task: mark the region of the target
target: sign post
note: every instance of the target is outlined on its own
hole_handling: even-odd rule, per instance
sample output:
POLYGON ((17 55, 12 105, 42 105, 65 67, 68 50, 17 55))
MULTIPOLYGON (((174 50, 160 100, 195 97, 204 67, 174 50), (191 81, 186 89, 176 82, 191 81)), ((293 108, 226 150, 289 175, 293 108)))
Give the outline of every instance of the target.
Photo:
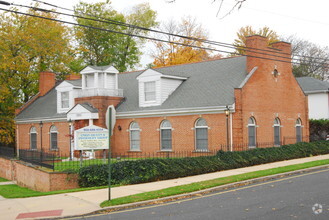
POLYGON ((108 178, 108 189, 109 187, 108 194, 108 200, 111 200, 111 144, 110 146, 111 142, 112 126, 111 127, 112 110, 110 107, 108 110, 109 117, 108 118, 108 124, 111 126, 108 126, 108 173, 109 171, 108 178))

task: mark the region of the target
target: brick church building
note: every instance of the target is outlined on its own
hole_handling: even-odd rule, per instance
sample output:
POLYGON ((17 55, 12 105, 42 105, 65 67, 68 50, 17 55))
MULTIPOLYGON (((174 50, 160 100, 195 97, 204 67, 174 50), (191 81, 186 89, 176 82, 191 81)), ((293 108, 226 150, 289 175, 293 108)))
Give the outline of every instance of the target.
POLYGON ((39 86, 39 93, 17 111, 16 124, 17 148, 22 149, 34 149, 70 153, 71 140, 70 135, 75 130, 92 124, 105 128, 105 116, 108 106, 113 105, 116 111, 115 116, 116 121, 114 126, 111 146, 114 153, 154 153, 187 151, 193 153, 219 150, 221 145, 228 145, 227 149, 234 151, 239 144, 245 144, 249 148, 261 147, 260 143, 268 142, 276 146, 308 140, 309 131, 307 98, 292 74, 291 53, 291 44, 277 41, 268 48, 266 38, 259 36, 249 36, 247 40, 247 56, 242 56, 145 70, 120 74, 113 66, 89 66, 81 71, 81 77, 71 77, 61 82, 56 82, 54 73, 48 72, 40 73, 39 86))

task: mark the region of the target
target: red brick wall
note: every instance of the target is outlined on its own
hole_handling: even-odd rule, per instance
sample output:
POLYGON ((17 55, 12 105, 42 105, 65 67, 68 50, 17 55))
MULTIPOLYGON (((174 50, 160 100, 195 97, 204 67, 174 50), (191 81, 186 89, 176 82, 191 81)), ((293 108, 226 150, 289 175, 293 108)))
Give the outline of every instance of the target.
POLYGON ((3 158, 0 157, 0 177, 2 177, 9 180, 13 180, 15 176, 14 175, 14 171, 13 173, 14 168, 14 164, 12 160, 3 158))
POLYGON ((27 187, 33 190, 45 192, 52 191, 70 189, 79 188, 77 178, 77 174, 71 174, 56 172, 48 172, 40 170, 31 166, 28 166, 24 163, 19 161, 6 159, 4 158, 0 158, 0 176, 9 180, 15 180, 19 186, 27 187))
MULTIPOLYGON (((248 143, 248 120, 252 115, 256 120, 257 126, 257 142, 265 142, 274 141, 274 131, 273 124, 276 117, 280 118, 281 124, 281 137, 283 142, 283 137, 296 137, 295 127, 296 119, 301 118, 303 125, 303 137, 309 136, 308 129, 308 114, 307 99, 294 77, 292 73, 291 63, 281 61, 290 61, 290 44, 280 42, 272 45, 274 49, 267 47, 264 41, 265 38, 258 36, 252 36, 247 39, 247 47, 254 47, 265 50, 271 50, 261 53, 274 54, 275 56, 266 55, 262 56, 273 60, 269 60, 252 57, 247 57, 247 69, 250 70, 257 66, 258 68, 251 77, 242 89, 235 89, 236 105, 236 112, 233 116, 234 120, 234 143, 244 142, 248 143), (276 77, 271 73, 276 68, 280 74, 276 77), (270 51, 280 52, 281 48, 281 55, 270 51), (274 57, 276 56, 284 56, 282 57, 274 57)), ((254 52, 249 52, 248 55, 261 56, 261 55, 254 52)))
MULTIPOLYGON (((50 127, 53 125, 57 127, 58 133, 58 147, 61 153, 68 154, 69 152, 70 137, 68 136, 69 132, 69 126, 68 122, 43 122, 42 133, 42 149, 45 151, 50 151, 50 127)), ((29 133, 32 126, 36 127, 37 131, 37 149, 41 151, 41 129, 39 123, 33 123, 31 124, 18 124, 17 127, 18 130, 17 135, 17 145, 19 149, 30 149, 30 137, 29 133)))
POLYGON ((195 150, 195 131, 194 129, 196 120, 201 117, 207 121, 207 125, 211 128, 208 131, 208 150, 218 150, 221 144, 226 144, 226 118, 225 114, 204 114, 202 115, 171 116, 165 117, 135 118, 136 119, 118 119, 114 131, 112 146, 113 153, 124 153, 130 151, 130 146, 129 127, 131 122, 134 121, 138 123, 141 129, 140 138, 141 141, 140 148, 143 153, 155 153, 160 151, 160 130, 159 132, 160 125, 163 120, 169 120, 172 126, 172 151, 188 151, 190 152, 195 150), (121 127, 121 131, 117 128, 121 127))

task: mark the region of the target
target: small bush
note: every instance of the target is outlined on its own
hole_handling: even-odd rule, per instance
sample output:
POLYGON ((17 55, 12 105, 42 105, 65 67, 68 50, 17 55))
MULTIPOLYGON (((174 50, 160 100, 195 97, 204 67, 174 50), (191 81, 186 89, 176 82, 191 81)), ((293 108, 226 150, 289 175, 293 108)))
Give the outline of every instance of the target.
MULTIPOLYGON (((183 177, 230 169, 262 164, 272 162, 311 156, 329 153, 329 142, 323 141, 318 142, 304 143, 300 143, 278 147, 266 148, 258 148, 251 150, 230 152, 218 151, 217 156, 209 156, 184 158, 164 159, 149 159, 117 162, 111 165, 111 184, 132 184, 183 177)), ((102 186, 108 184, 108 165, 93 165, 81 168, 79 172, 79 184, 81 187, 102 186)))

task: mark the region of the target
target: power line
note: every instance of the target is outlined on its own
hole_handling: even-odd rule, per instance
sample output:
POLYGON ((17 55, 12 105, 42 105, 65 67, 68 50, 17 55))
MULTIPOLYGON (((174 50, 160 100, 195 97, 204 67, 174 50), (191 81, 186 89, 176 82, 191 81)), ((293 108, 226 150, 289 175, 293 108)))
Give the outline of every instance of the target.
MULTIPOLYGON (((290 54, 277 51, 263 49, 240 46, 238 47, 235 45, 216 41, 208 40, 180 35, 153 29, 143 27, 126 23, 124 22, 116 21, 112 19, 104 18, 92 15, 93 14, 84 13, 82 12, 83 15, 90 16, 95 18, 97 19, 88 18, 77 15, 74 15, 63 13, 51 11, 51 12, 69 16, 74 17, 102 22, 113 24, 117 24, 123 26, 131 28, 141 29, 141 30, 153 32, 172 36, 186 39, 193 40, 206 43, 213 45, 225 47, 232 49, 236 49, 238 48, 243 50, 247 52, 256 52, 251 50, 253 50, 262 51, 281 54, 287 55, 291 55, 290 54), (101 20, 98 19, 103 19, 101 20)), ((43 1, 37 0, 31 0, 33 1, 47 5, 53 7, 69 11, 76 13, 76 11, 74 10, 58 6, 43 1)), ((269 54, 260 53, 258 54, 274 56, 272 55, 274 54, 269 54)), ((301 56, 297 54, 294 56, 301 57, 307 57, 305 56, 301 56)), ((320 57, 317 59, 322 59, 327 60, 329 59, 321 58, 320 57)), ((22 6, 25 7, 30 7, 28 6, 22 6)), ((311 58, 316 58, 314 57, 308 57, 311 58)), ((280 58, 286 58, 284 57, 280 56, 282 57, 280 58)))
MULTIPOLYGON (((254 48, 242 46, 238 46, 231 44, 215 41, 202 39, 198 38, 190 37, 182 35, 170 33, 158 30, 147 28, 118 21, 112 19, 104 18, 92 15, 93 14, 84 13, 82 12, 83 15, 90 16, 95 18, 97 19, 93 19, 80 16, 57 12, 51 11, 51 12, 69 16, 74 17, 102 22, 110 22, 110 24, 115 24, 131 28, 141 29, 141 30, 168 35, 181 38, 207 43, 218 46, 226 47, 232 49, 236 49, 238 48, 243 50, 247 52, 256 52, 252 50, 269 52, 273 54, 258 53, 264 55, 266 55, 274 56, 273 53, 276 53, 286 55, 290 55, 290 54, 277 51, 270 50, 264 49, 254 48), (101 19, 103 20, 98 20, 101 19)), ((62 7, 42 1, 38 0, 31 0, 33 1, 47 5, 53 7, 69 11, 76 13, 76 11, 74 10, 62 7)), ((308 56, 295 54, 296 57, 310 58, 314 59, 318 59, 326 61, 329 60, 325 58, 308 56)), ((279 56, 278 57, 284 58, 286 57, 279 56)), ((25 7, 27 6, 22 6, 25 7)))
MULTIPOLYGON (((211 44, 212 45, 220 46, 225 47, 232 49, 236 49, 238 48, 243 50, 247 52, 256 52, 252 50, 271 52, 270 53, 272 54, 266 54, 258 52, 260 53, 258 54, 274 56, 273 53, 277 53, 285 55, 290 55, 290 54, 277 51, 263 49, 247 47, 242 46, 238 46, 231 44, 216 41, 212 41, 203 39, 196 38, 165 32, 148 28, 146 28, 135 25, 128 24, 124 22, 117 21, 110 19, 98 17, 95 16, 87 13, 82 13, 82 14, 96 18, 97 18, 97 21, 102 22, 107 22, 105 21, 113 22, 118 25, 139 29, 147 31, 159 33, 187 39, 211 44), (103 20, 98 20, 98 19, 102 19, 103 20)), ((77 12, 74 10, 62 7, 42 1, 38 0, 31 0, 33 1, 47 5, 53 7, 73 12, 77 12)), ((329 59, 318 57, 304 56, 306 55, 300 56, 302 55, 295 54, 296 57, 301 57, 324 60, 325 61, 329 60, 329 59)), ((62 14, 73 17, 77 16, 78 15, 62 14)), ((89 18, 79 16, 79 18, 86 19, 91 19, 89 18)), ((287 57, 278 56, 277 57, 285 58, 287 57)), ((54 13, 60 13, 58 12, 50 11, 54 13)), ((299 59, 293 58, 297 61, 299 59)), ((25 7, 30 7, 28 6, 22 6, 25 7)))
MULTIPOLYGON (((49 18, 41 16, 26 13, 0 8, 0 10, 28 16, 36 17, 41 19, 45 19, 54 21, 83 27, 88 28, 104 31, 105 31, 117 34, 122 34, 128 36, 142 38, 150 40, 158 41, 168 43, 184 46, 213 51, 232 54, 246 56, 276 61, 282 62, 299 64, 299 63, 291 61, 281 60, 269 58, 255 56, 253 55, 246 55, 244 54, 225 51, 212 48, 203 47, 192 45, 176 42, 169 41, 155 38, 139 35, 134 34, 130 34, 118 31, 115 31, 107 29, 95 27, 94 26, 84 25, 76 23, 65 21, 57 19, 49 18)), ((56 12, 44 9, 39 9, 35 7, 16 5, 18 6, 32 8, 32 9, 41 11, 46 12, 56 13, 56 12)), ((271 56, 279 57, 281 56, 278 56, 273 55, 271 56)), ((286 59, 288 58, 286 57, 281 57, 286 59)), ((272 55, 270 54, 265 54, 268 55, 272 55)))

